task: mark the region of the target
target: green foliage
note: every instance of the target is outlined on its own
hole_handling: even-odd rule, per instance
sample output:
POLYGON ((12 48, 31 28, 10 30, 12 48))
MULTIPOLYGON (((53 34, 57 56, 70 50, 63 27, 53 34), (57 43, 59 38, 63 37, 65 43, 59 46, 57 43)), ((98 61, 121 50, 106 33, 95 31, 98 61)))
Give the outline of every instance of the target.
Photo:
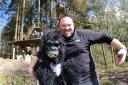
POLYGON ((5 5, 6 1, 6 0, 2 0, 2 1, 5 5))
POLYGON ((101 80, 101 85, 116 85, 112 82, 114 81, 108 80, 101 80))
POLYGON ((6 77, 4 75, 0 75, 0 85, 6 85, 6 77))
POLYGON ((13 74, 8 75, 0 74, 0 85, 36 85, 36 81, 32 81, 30 77, 28 76, 26 76, 22 75, 24 76, 12 75, 13 74))

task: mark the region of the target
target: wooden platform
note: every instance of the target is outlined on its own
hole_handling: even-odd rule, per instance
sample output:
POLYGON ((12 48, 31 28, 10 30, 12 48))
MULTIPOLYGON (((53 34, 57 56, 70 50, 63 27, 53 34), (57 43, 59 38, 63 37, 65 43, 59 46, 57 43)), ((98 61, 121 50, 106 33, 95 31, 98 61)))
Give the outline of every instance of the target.
POLYGON ((14 45, 27 46, 40 45, 40 41, 41 43, 40 38, 35 38, 33 39, 22 40, 18 40, 13 42, 14 44, 14 45))

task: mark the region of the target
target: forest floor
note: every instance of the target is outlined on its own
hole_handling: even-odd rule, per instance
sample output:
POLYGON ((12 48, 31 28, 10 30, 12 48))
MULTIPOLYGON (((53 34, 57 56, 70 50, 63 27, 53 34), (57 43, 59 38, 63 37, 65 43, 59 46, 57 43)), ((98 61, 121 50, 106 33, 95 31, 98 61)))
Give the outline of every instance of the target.
POLYGON ((8 74, 6 75, 10 74, 23 75, 28 75, 28 72, 27 71, 29 63, 24 61, 25 60, 20 60, 6 59, 0 59, 0 74, 8 74))
MULTIPOLYGON (((105 83, 100 85, 128 85, 128 69, 124 68, 126 69, 118 68, 114 68, 116 69, 101 70, 99 71, 100 77, 100 79, 105 83), (113 83, 115 84, 110 84, 113 83)), ((18 76, 19 75, 25 75, 29 76, 28 72, 27 71, 29 63, 24 61, 25 60, 20 60, 4 59, 0 59, 0 74, 11 75, 9 74, 14 74, 18 76)))
POLYGON ((104 82, 103 84, 100 85, 128 85, 128 69, 124 69, 122 68, 122 69, 119 69, 119 68, 117 69, 117 68, 116 69, 111 69, 111 70, 103 71, 104 70, 100 71, 100 80, 103 82, 104 82), (106 84, 105 84, 106 83, 106 84))

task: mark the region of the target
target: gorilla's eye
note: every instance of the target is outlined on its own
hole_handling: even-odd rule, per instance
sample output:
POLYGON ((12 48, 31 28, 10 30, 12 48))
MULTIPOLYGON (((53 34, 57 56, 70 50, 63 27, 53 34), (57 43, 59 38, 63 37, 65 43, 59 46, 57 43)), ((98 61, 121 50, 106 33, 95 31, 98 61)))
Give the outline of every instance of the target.
POLYGON ((50 39, 47 43, 48 46, 54 46, 58 47, 59 45, 59 41, 50 41, 50 39))
POLYGON ((60 45, 57 43, 55 43, 52 45, 58 47, 60 45))
POLYGON ((57 43, 48 43, 47 46, 52 47, 59 47, 59 44, 57 43))

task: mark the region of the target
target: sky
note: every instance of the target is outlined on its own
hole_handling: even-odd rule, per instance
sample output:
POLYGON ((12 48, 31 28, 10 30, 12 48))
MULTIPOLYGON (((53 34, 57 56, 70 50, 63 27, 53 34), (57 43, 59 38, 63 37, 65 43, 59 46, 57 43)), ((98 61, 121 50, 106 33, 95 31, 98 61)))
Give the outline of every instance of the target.
POLYGON ((4 13, 0 11, 0 32, 2 29, 6 24, 8 20, 7 18, 9 18, 5 15, 2 14, 4 13))
POLYGON ((0 32, 4 26, 5 26, 8 21, 8 17, 5 13, 4 15, 5 11, 2 11, 3 7, 2 5, 2 1, 0 0, 0 32))

